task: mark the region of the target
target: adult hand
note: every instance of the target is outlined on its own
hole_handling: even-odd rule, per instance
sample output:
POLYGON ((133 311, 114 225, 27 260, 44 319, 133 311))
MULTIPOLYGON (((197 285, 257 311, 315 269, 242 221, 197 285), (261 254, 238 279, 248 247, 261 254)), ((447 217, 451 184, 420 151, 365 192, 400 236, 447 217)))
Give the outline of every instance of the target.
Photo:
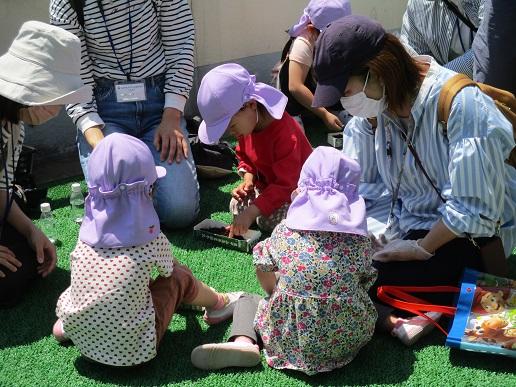
POLYGON ((166 160, 170 164, 175 160, 178 164, 184 159, 188 158, 188 139, 184 137, 183 133, 180 127, 181 112, 174 108, 165 108, 163 113, 162 120, 155 133, 153 144, 158 152, 159 150, 161 162, 166 160))
POLYGON ((434 254, 428 252, 418 244, 418 241, 414 240, 408 240, 396 239, 391 241, 384 246, 382 250, 378 251, 373 255, 372 259, 380 262, 403 261, 419 260, 421 261, 430 259, 434 254))
MULTIPOLYGON (((22 266, 21 262, 17 260, 14 254, 11 250, 4 246, 0 246, 0 267, 2 266, 6 268, 12 272, 16 272, 18 268, 22 266)), ((0 269, 0 279, 5 277, 5 273, 0 269)))
POLYGON ((49 273, 53 271, 56 265, 57 258, 56 251, 55 247, 41 230, 34 226, 31 230, 27 238, 28 241, 32 248, 36 253, 37 262, 40 264, 37 270, 42 277, 46 277, 49 273))
POLYGON ((233 221, 230 227, 229 237, 232 237, 236 235, 242 235, 246 233, 251 225, 256 219, 260 215, 260 211, 255 205, 251 205, 245 210, 241 213, 234 216, 233 221))
POLYGON ((323 118, 323 121, 327 128, 330 132, 341 132, 343 129, 343 125, 340 119, 335 115, 327 111, 323 118))

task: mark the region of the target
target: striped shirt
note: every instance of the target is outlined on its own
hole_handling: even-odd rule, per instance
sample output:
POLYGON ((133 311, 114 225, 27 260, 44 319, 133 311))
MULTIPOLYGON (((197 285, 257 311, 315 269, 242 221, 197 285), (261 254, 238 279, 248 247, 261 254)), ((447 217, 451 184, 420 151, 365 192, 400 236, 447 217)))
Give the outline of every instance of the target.
MULTIPOLYGON (((404 128, 388 112, 379 115, 377 128, 374 133, 365 119, 353 118, 344 129, 344 152, 357 160, 362 168, 360 194, 374 203, 384 196, 387 190, 389 196, 398 184, 398 177, 403 164, 398 197, 401 206, 396 214, 399 230, 404 233, 414 229, 430 229, 437 220, 442 219, 448 228, 458 236, 463 236, 467 233, 474 237, 494 235, 497 221, 501 221, 501 234, 507 254, 516 246, 516 169, 504 163, 514 145, 511 125, 499 111, 491 98, 482 93, 478 88, 468 87, 459 92, 453 102, 445 136, 442 126, 437 117, 437 108, 439 93, 443 85, 455 73, 440 66, 429 57, 422 56, 417 58, 431 63, 411 111, 415 124, 412 141, 424 167, 446 200, 442 202, 417 165, 409 150, 403 158, 405 142, 399 132, 404 128)), ((368 209, 368 217, 375 207, 370 205, 368 209)))
MULTIPOLYGON (((409 0, 403 18, 400 39, 403 43, 410 46, 419 54, 433 56, 439 64, 454 71, 462 73, 472 77, 473 73, 473 53, 471 47, 474 36, 466 25, 451 11, 442 0, 409 0), (455 47, 460 40, 459 48, 455 47)), ((482 19, 484 4, 484 0, 460 0, 457 5, 464 15, 478 28, 482 19)))
POLYGON ((2 126, 2 152, 0 156, 0 190, 7 190, 14 180, 14 174, 22 148, 25 133, 23 124, 15 125, 13 124, 9 129, 6 126, 2 126), (6 173, 5 166, 7 167, 7 174, 8 186, 6 186, 6 173), (5 164, 2 158, 5 157, 5 164))
MULTIPOLYGON (((165 95, 165 107, 174 107, 182 112, 193 83, 195 30, 191 11, 187 0, 102 0, 107 25, 105 24, 96 0, 85 0, 84 11, 84 29, 79 24, 78 19, 68 0, 50 0, 50 22, 71 32, 80 38, 82 45, 82 57, 81 76, 85 84, 95 86, 95 78, 106 78, 114 80, 125 80, 130 69, 131 79, 138 80, 162 74, 166 74, 165 95), (129 18, 132 26, 132 51, 130 41, 129 18), (114 52, 109 40, 107 28, 113 40, 114 52), (119 67, 118 60, 123 69, 119 67)), ((88 103, 68 105, 67 112, 79 129, 83 131, 95 125, 103 125, 103 121, 97 113, 96 103, 94 99, 88 103)))

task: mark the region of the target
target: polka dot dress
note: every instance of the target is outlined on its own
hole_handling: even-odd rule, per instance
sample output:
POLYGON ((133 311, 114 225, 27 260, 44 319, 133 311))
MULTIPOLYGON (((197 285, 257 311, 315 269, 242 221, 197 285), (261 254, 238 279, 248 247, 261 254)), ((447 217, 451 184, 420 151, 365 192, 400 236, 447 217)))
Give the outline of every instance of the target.
POLYGON ((167 277, 171 275, 173 268, 173 261, 168 240, 161 232, 157 238, 145 245, 122 248, 95 248, 87 245, 79 240, 71 256, 71 286, 59 297, 55 314, 62 320, 66 334, 86 357, 104 364, 116 366, 132 366, 148 361, 156 356, 155 315, 149 285, 152 267, 156 266, 160 274, 167 277))

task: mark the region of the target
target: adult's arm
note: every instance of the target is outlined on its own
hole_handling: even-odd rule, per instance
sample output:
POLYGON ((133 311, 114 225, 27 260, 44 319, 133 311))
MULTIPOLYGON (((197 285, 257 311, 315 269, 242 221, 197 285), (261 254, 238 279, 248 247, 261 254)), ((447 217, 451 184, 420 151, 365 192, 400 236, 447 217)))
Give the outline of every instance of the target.
POLYGON ((160 152, 161 161, 167 160, 170 164, 174 160, 178 163, 187 158, 189 150, 188 139, 184 137, 180 124, 186 101, 193 83, 195 30, 192 16, 188 1, 184 0, 161 0, 155 2, 160 32, 161 42, 163 47, 167 66, 164 91, 165 95, 165 101, 162 119, 155 133, 154 140, 154 145, 160 152))
POLYGON ((469 87, 458 93, 453 102, 448 123, 449 157, 448 171, 450 178, 449 186, 442 191, 447 200, 442 211, 442 220, 434 225, 430 234, 421 242, 427 251, 433 251, 444 244, 446 240, 455 236, 489 237, 495 234, 498 221, 504 221, 504 201, 507 175, 504 161, 514 145, 511 126, 495 106, 493 101, 478 89, 469 87))
MULTIPOLYGON (((80 25, 76 14, 68 0, 51 0, 49 9, 50 23, 54 25, 62 28, 76 35, 81 40, 81 77, 85 85, 90 85, 93 89, 95 85, 93 78, 93 65, 87 49, 84 30, 80 25)), ((94 95, 91 101, 86 103, 72 104, 66 106, 66 111, 78 129, 83 132, 90 145, 94 146, 103 136, 100 131, 104 126, 104 122, 98 114, 94 95), (90 128, 93 128, 91 134, 86 134, 90 128)))
MULTIPOLYGON (((55 267, 57 258, 56 251, 54 246, 43 233, 40 229, 35 226, 32 222, 23 212, 13 200, 7 220, 7 222, 15 228, 20 234, 24 236, 35 252, 37 260, 40 265, 37 272, 44 277, 50 273, 55 267)), ((5 190, 0 190, 0 213, 4 214, 7 194, 5 190)))

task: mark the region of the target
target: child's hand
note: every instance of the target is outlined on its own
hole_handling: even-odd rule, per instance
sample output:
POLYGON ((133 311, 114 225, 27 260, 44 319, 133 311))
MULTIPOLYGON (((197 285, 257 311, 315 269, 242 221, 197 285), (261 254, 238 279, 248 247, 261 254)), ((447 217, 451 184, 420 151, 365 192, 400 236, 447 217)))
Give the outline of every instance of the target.
POLYGON ((256 219, 260 214, 260 210, 254 205, 250 205, 246 210, 239 214, 234 216, 234 218, 230 228, 229 236, 230 238, 236 235, 242 235, 246 233, 251 225, 256 219))
POLYGON ((235 188, 232 192, 232 197, 236 199, 237 201, 242 202, 250 193, 254 192, 254 183, 252 179, 244 179, 244 181, 235 188))
POLYGON ((377 238, 371 233, 369 236, 374 251, 377 252, 382 250, 389 242, 390 241, 386 238, 385 234, 380 234, 378 238, 377 238))

